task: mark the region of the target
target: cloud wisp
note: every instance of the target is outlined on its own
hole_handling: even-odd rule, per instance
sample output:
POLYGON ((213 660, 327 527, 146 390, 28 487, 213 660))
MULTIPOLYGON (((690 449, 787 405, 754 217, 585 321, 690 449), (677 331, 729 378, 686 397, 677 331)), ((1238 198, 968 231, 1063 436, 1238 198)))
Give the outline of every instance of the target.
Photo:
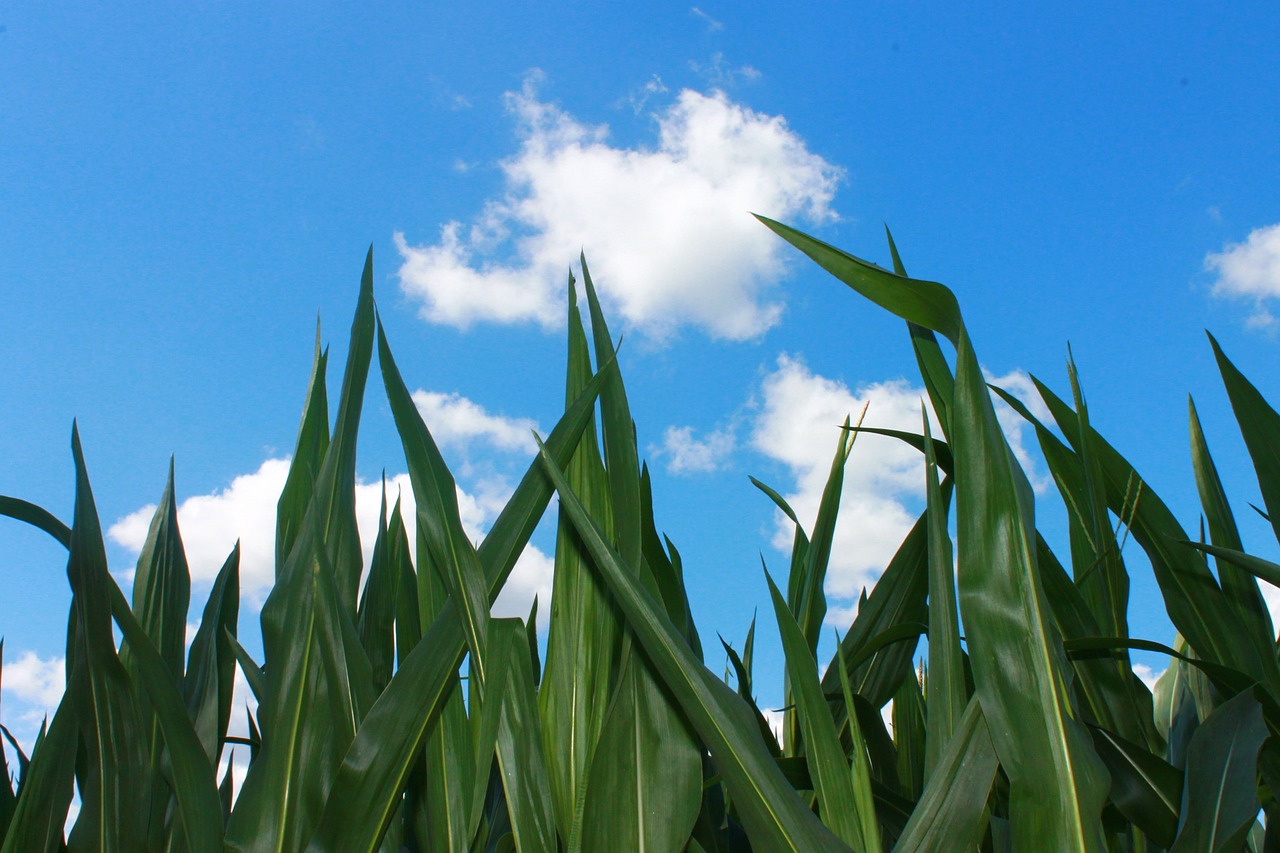
POLYGON ((784 271, 780 242, 764 239, 750 212, 817 224, 835 217, 831 204, 842 171, 812 152, 781 116, 766 116, 732 101, 720 90, 705 94, 685 89, 655 115, 659 137, 654 147, 612 146, 607 126, 589 126, 539 97, 534 74, 520 92, 507 94, 507 107, 519 127, 520 151, 500 164, 507 187, 469 226, 455 220, 443 226, 436 243, 414 244, 400 232, 394 236, 403 261, 398 274, 405 294, 420 302, 420 314, 429 321, 465 328, 479 322, 536 323, 553 330, 563 322, 566 268, 585 249, 596 284, 613 315, 658 341, 685 325, 721 339, 741 340, 755 338, 777 322, 784 307, 771 288, 784 271))

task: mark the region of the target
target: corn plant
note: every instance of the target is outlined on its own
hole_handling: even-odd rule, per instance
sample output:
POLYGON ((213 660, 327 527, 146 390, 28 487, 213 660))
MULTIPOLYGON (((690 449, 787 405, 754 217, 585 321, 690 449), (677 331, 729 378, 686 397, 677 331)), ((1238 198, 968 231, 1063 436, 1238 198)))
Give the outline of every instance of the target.
MULTIPOLYGON (((1018 399, 986 384, 954 294, 942 284, 908 277, 890 237, 891 272, 773 221, 762 222, 862 296, 905 320, 935 421, 923 413, 920 433, 888 432, 922 453, 926 506, 823 667, 816 656, 826 620, 825 584, 845 466, 864 427, 849 422, 833 436, 833 463, 817 516, 807 526, 774 488, 754 483, 796 526, 785 583, 765 574, 786 660, 780 738, 756 700, 753 621, 739 650, 723 640, 712 661, 692 618, 679 550, 661 534, 615 348, 584 257, 582 270, 589 334, 570 278, 565 410, 479 546, 463 531, 453 477, 413 402, 374 307, 371 254, 365 263, 336 413, 331 421, 326 382, 328 354, 318 344, 292 461, 277 509, 275 584, 261 611, 262 662, 239 644, 239 552, 233 549, 214 583, 189 652, 183 649, 191 586, 178 520, 172 463, 127 599, 110 575, 84 457, 73 425, 76 496, 70 524, 20 498, 0 498, 0 513, 35 526, 68 548, 67 693, 27 757, 6 730, 0 746, 0 851, 419 851, 1254 850, 1273 849, 1279 787, 1280 673, 1274 629, 1255 580, 1280 584, 1280 567, 1246 553, 1193 406, 1191 458, 1209 537, 1192 538, 1119 452, 1093 430, 1078 377, 1069 365, 1070 403, 1036 381, 1053 422, 1040 423, 1018 399), (399 503, 383 506, 369 566, 364 567, 355 517, 356 440, 375 346, 383 389, 402 443, 417 508, 412 542, 399 503), (526 620, 493 617, 491 607, 554 495, 560 497, 551 614, 541 649, 535 607, 526 620), (1070 520, 1066 562, 1038 532, 1031 489, 994 416, 1000 397, 1031 423, 1070 520), (1171 647, 1129 636, 1126 535, 1149 560, 1177 635, 1171 647), (232 685, 239 670, 258 701, 245 738, 230 736, 232 685), (1153 693, 1132 673, 1130 649, 1162 651, 1173 661, 1153 693), (247 777, 237 792, 231 770, 216 774, 230 749, 248 755, 247 777)), ((1211 341, 1271 519, 1280 537, 1280 417, 1211 341)))

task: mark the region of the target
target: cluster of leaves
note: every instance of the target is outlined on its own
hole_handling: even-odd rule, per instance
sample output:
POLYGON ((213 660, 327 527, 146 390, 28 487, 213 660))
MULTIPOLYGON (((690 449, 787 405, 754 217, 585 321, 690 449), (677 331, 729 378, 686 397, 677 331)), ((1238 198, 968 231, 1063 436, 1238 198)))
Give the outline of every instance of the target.
MULTIPOLYGON (((72 525, 19 498, 0 498, 0 512, 41 528, 66 546, 73 603, 67 629, 67 694, 28 757, 17 746, 16 786, 0 784, 0 852, 50 850, 513 850, 1160 850, 1270 849, 1280 843, 1256 818, 1279 816, 1280 671, 1273 628, 1254 576, 1280 583, 1280 567, 1246 554, 1192 407, 1192 457, 1210 540, 1194 543, 1118 452, 1093 430, 1073 369, 1071 405, 1038 384, 1055 423, 1041 424, 1016 400, 986 385, 953 294, 940 284, 908 278, 892 243, 893 273, 766 219, 766 224, 860 294, 905 319, 941 436, 923 415, 921 434, 891 433, 925 455, 927 506, 823 669, 816 658, 826 607, 823 589, 844 470, 860 426, 841 431, 818 517, 808 531, 776 491, 756 483, 797 525, 785 593, 767 579, 786 657, 782 737, 775 738, 752 690, 753 624, 740 651, 722 642, 736 689, 709 669, 686 595, 680 553, 659 533, 616 353, 584 260, 589 337, 570 281, 566 410, 479 547, 460 522, 455 483, 396 366, 373 304, 371 257, 365 266, 336 417, 330 427, 325 351, 318 349, 292 465, 277 508, 276 583, 262 610, 263 664, 238 643, 238 552, 233 550, 215 581, 189 652, 183 648, 191 585, 178 525, 172 471, 137 565, 131 605, 110 576, 79 439, 72 430, 77 492, 72 525), (403 444, 417 509, 415 542, 410 543, 399 503, 384 509, 366 574, 355 519, 355 441, 375 345, 387 399, 403 444), (1070 517, 1070 574, 1036 530, 1031 490, 995 419, 994 392, 1031 420, 1070 517), (542 654, 535 619, 494 618, 489 610, 555 493, 560 503, 550 621, 542 654), (1128 577, 1117 536, 1122 525, 1149 558, 1179 636, 1173 649, 1128 637, 1128 577), (1131 671, 1130 648, 1166 650, 1175 660, 1153 694, 1131 671), (237 668, 258 700, 245 738, 228 737, 237 668), (214 772, 237 747, 250 756, 241 791, 214 772), (913 666, 920 637, 928 636, 927 662, 913 666), (81 807, 68 835, 64 828, 74 794, 81 807), (955 346, 949 363, 936 336, 955 346)), ((1280 522, 1280 418, 1213 344, 1272 518, 1280 522)))

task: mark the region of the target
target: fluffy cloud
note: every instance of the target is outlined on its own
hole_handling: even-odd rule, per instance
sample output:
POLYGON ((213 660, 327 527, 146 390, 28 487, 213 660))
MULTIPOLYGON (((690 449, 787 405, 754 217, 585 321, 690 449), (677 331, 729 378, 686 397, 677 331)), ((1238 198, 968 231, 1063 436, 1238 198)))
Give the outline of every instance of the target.
POLYGON ((780 241, 766 239, 748 211, 817 223, 834 217, 830 205, 841 171, 810 151, 782 117, 760 114, 733 102, 719 90, 707 95, 686 89, 656 116, 659 135, 656 148, 611 147, 606 126, 587 126, 555 106, 539 100, 534 75, 520 93, 508 93, 506 105, 519 124, 520 152, 502 163, 506 194, 490 201, 470 227, 455 221, 445 225, 436 244, 412 245, 398 232, 394 238, 404 261, 398 273, 405 293, 422 302, 421 314, 430 321, 466 327, 476 322, 537 322, 550 329, 562 324, 566 268, 585 246, 600 290, 613 312, 654 338, 662 338, 687 323, 719 338, 749 339, 775 324, 783 307, 768 290, 784 269, 780 241))
POLYGON ((1251 326, 1270 326, 1276 320, 1264 305, 1266 300, 1280 297, 1280 223, 1253 230, 1243 243, 1229 243, 1220 253, 1209 253, 1204 261, 1206 269, 1218 274, 1212 290, 1218 296, 1253 300, 1257 309, 1249 321, 1251 326))
POLYGON ((662 446, 654 452, 655 458, 665 457, 668 472, 675 474, 710 472, 717 470, 735 448, 736 440, 732 431, 728 429, 714 430, 701 439, 695 438, 693 428, 688 426, 680 427, 667 427, 664 433, 662 446))
MULTIPOLYGON (((816 517, 839 435, 839 427, 847 416, 855 420, 866 405, 864 425, 920 433, 922 407, 927 399, 926 391, 902 379, 862 385, 852 390, 841 382, 815 374, 799 360, 784 354, 763 381, 751 441, 757 450, 789 467, 795 485, 784 495, 808 530, 816 517)), ((923 455, 903 442, 864 433, 858 437, 848 461, 825 590, 832 598, 827 620, 843 628, 853 619, 861 590, 871 586, 892 557, 924 505, 923 455)), ((1024 446, 1022 421, 1003 404, 997 404, 997 414, 1014 451, 1036 485, 1042 484, 1034 459, 1024 446)), ((793 524, 777 511, 773 545, 789 553, 794 533, 793 524)), ((992 379, 1022 398, 1031 386, 1024 373, 1017 372, 992 379)), ((930 412, 932 433, 941 434, 930 412)))
POLYGON ((2 685, 3 690, 22 702, 52 711, 59 703, 65 688, 65 660, 60 657, 42 659, 34 651, 25 651, 18 660, 4 662, 2 685))
MULTIPOLYGON (((801 361, 783 354, 761 385, 761 407, 754 424, 752 443, 756 449, 788 466, 794 478, 794 489, 784 495, 806 527, 813 525, 839 437, 839 428, 847 416, 855 419, 868 403, 865 425, 920 432, 923 391, 902 380, 863 385, 853 391, 842 383, 814 374, 801 361)), ((845 482, 826 585, 827 592, 835 598, 855 601, 862 589, 873 584, 913 524, 916 512, 907 510, 907 502, 918 504, 923 493, 922 457, 917 451, 896 440, 865 434, 858 437, 845 469, 845 482)), ((789 552, 793 535, 793 525, 779 511, 772 544, 789 552)), ((832 616, 844 621, 851 615, 847 608, 832 607, 832 616)))
MULTIPOLYGON (((178 508, 178 518, 193 581, 211 583, 237 539, 241 542, 241 590, 247 604, 259 608, 274 582, 276 505, 288 474, 289 459, 267 459, 255 472, 235 477, 228 488, 182 500, 178 508)), ((532 420, 495 417, 465 397, 418 391, 413 396, 441 445, 468 448, 474 443, 501 450, 525 451, 532 420)), ((518 563, 499 601, 505 614, 526 616, 535 593, 540 595, 540 607, 549 605, 552 570, 551 559, 531 545, 518 563)), ((463 527, 472 541, 478 543, 509 498, 512 486, 502 477, 488 477, 456 490, 463 527)), ((369 564, 376 537, 384 486, 382 480, 356 483, 356 513, 365 566, 369 564)), ((155 508, 153 503, 125 516, 109 528, 108 534, 114 542, 135 553, 142 549, 155 508)), ((386 478, 385 487, 389 512, 398 498, 410 543, 416 538, 416 508, 409 475, 402 473, 386 478)))
MULTIPOLYGON (((238 539, 241 547, 240 577, 242 593, 250 599, 264 595, 274 581, 274 548, 276 505, 285 483, 289 466, 289 459, 267 459, 255 472, 235 477, 228 487, 210 494, 193 496, 182 501, 178 510, 179 525, 193 582, 212 582, 238 539)), ((120 519, 108 529, 108 536, 118 544, 137 554, 144 545, 156 504, 149 504, 120 519)))

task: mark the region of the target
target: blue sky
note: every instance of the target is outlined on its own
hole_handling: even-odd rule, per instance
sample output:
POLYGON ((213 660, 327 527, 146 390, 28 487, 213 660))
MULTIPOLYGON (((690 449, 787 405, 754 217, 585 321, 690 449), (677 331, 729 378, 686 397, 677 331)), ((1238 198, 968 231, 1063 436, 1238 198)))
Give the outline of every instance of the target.
MULTIPOLYGON (((747 215, 752 210, 792 222, 852 252, 884 262, 887 222, 912 273, 954 288, 986 369, 1020 391, 1029 371, 1064 393, 1068 341, 1079 365, 1093 419, 1194 531, 1198 516, 1187 449, 1187 393, 1194 395, 1249 546, 1270 555, 1269 529, 1246 508, 1257 492, 1202 330, 1207 327, 1271 400, 1280 400, 1273 301, 1280 296, 1280 17, 1268 3, 1085 8, 1078 4, 897 4, 866 10, 843 4, 503 4, 160 4, 116 8, 12 2, 0 14, 0 341, 0 490, 71 515, 70 422, 78 417, 114 570, 126 579, 172 453, 195 575, 193 617, 234 538, 262 541, 304 397, 317 314, 340 366, 364 251, 374 245, 376 297, 402 370, 455 468, 477 536, 529 459, 528 427, 549 430, 563 401, 563 281, 584 249, 618 334, 641 447, 654 471, 658 523, 680 547, 702 636, 738 642, 761 607, 761 700, 780 701, 779 660, 759 559, 781 574, 787 533, 748 473, 787 493, 808 520, 844 414, 871 400, 868 423, 916 425, 921 394, 904 328, 791 252, 747 215)), ((69 597, 60 550, 29 529, 0 523, 4 719, 24 731, 56 693, 69 597)), ((830 585, 835 628, 920 505, 924 480, 910 452, 864 439, 855 450, 830 585)), ((405 469, 385 403, 372 383, 361 438, 362 499, 405 469)), ((1131 546, 1133 633, 1160 641, 1172 638, 1149 573, 1131 546)), ((547 586, 547 529, 523 564, 510 608, 547 586)), ((1062 515, 1046 482, 1043 523, 1061 541, 1062 515)), ((1025 434, 1032 480, 1045 475, 1025 434)))

